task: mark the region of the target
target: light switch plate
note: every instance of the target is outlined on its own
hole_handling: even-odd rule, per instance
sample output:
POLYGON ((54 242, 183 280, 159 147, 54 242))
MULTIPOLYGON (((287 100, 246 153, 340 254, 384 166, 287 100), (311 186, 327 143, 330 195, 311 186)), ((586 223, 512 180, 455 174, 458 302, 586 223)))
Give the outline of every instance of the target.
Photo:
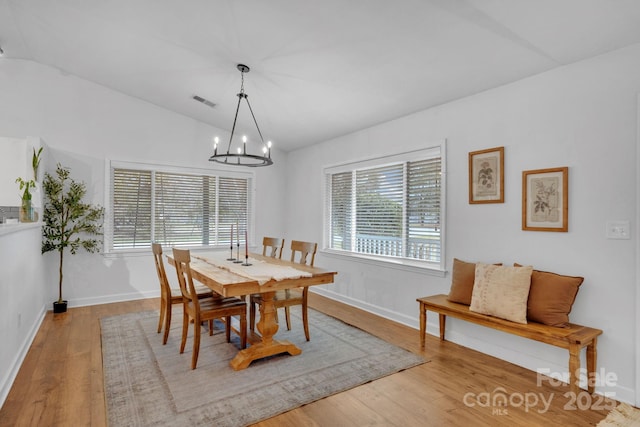
POLYGON ((630 221, 606 221, 606 239, 630 239, 630 221))

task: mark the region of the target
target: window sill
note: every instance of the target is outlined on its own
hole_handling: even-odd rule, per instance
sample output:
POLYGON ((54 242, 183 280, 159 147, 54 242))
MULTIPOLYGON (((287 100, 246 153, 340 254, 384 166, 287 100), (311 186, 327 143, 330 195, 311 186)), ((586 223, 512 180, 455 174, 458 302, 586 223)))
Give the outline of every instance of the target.
POLYGON ((352 253, 327 249, 323 249, 318 252, 332 258, 371 265, 386 268, 391 268, 414 273, 426 274, 438 277, 445 277, 447 271, 433 266, 434 265, 418 261, 414 261, 403 259, 391 259, 352 253))

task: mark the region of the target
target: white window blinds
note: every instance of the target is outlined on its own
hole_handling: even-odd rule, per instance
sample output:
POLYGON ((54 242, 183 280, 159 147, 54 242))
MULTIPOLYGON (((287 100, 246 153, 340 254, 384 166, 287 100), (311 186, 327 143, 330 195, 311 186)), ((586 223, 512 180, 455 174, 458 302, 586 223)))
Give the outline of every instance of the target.
POLYGON ((119 169, 113 173, 112 182, 112 236, 111 241, 112 249, 135 248, 150 247, 152 222, 151 217, 151 171, 119 169))
POLYGON ((251 210, 250 191, 251 177, 245 177, 184 173, 177 171, 141 170, 112 167, 111 172, 111 223, 107 230, 108 250, 119 250, 143 248, 149 248, 153 240, 164 245, 194 247, 228 245, 230 241, 231 224, 240 226, 242 230, 247 228, 251 210))
POLYGON ((326 245, 329 249, 367 255, 424 261, 440 265, 442 260, 442 246, 443 188, 442 175, 444 146, 417 152, 399 154, 390 158, 377 159, 337 166, 325 169, 326 183, 326 221, 325 225, 326 245))

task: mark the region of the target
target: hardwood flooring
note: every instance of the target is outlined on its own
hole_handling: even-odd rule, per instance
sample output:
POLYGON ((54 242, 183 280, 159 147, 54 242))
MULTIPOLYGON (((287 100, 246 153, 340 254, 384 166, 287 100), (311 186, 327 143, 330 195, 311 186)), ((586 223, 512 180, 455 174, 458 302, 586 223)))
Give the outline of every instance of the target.
MULTIPOLYGON (((344 426, 550 426, 583 426, 594 425, 605 417, 612 402, 584 396, 580 406, 585 407, 585 400, 590 398, 593 408, 572 410, 568 405, 572 402, 563 395, 570 390, 567 386, 553 387, 545 383, 537 387, 535 373, 506 362, 428 335, 425 352, 419 348, 418 331, 334 301, 310 293, 310 306, 369 332, 385 340, 422 355, 430 362, 317 401, 259 423, 259 427, 344 426), (493 406, 493 400, 501 395, 507 396, 507 406, 493 406), (547 408, 540 398, 550 403, 547 408), (531 404, 526 407, 525 398, 531 404)), ((99 319, 104 316, 159 308, 158 298, 119 303, 75 308, 60 316, 48 313, 30 349, 7 399, 0 411, 0 426, 106 426, 99 319)))

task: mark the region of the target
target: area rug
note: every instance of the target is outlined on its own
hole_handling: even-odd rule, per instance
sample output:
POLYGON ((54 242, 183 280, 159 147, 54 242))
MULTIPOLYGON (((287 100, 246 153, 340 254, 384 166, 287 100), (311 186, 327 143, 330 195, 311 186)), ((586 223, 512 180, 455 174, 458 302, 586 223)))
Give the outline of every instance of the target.
POLYGON ((162 335, 157 333, 158 313, 152 311, 101 318, 104 379, 108 422, 110 426, 172 426, 181 425, 200 426, 246 426, 317 400, 425 362, 421 357, 316 311, 309 309, 309 322, 311 341, 306 342, 298 310, 292 310, 292 331, 281 326, 275 338, 290 341, 302 349, 302 354, 297 356, 279 355, 255 361, 246 370, 234 371, 228 365, 239 349, 239 339, 232 334, 233 341, 227 344, 222 324, 214 326, 214 335, 209 337, 207 328, 203 329, 197 369, 190 370, 193 343, 191 326, 185 353, 179 354, 182 315, 174 309, 174 320, 167 344, 162 346, 162 335))
POLYGON ((598 427, 636 427, 640 426, 640 409, 634 407, 625 403, 620 403, 617 407, 608 414, 606 418, 597 424, 598 427))

